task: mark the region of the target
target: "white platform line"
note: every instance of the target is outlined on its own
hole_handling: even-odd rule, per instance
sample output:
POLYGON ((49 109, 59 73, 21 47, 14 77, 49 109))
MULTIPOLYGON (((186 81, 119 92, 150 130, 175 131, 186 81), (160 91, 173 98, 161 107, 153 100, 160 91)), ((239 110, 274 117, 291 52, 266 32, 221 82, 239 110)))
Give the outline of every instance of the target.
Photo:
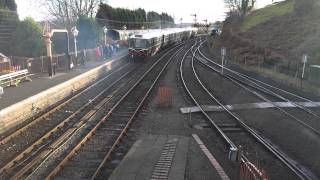
POLYGON ((219 163, 207 148, 203 143, 199 137, 198 135, 194 134, 192 134, 193 137, 202 150, 209 160, 210 162, 216 170, 221 178, 223 180, 230 180, 230 179, 227 174, 226 174, 224 170, 219 163))

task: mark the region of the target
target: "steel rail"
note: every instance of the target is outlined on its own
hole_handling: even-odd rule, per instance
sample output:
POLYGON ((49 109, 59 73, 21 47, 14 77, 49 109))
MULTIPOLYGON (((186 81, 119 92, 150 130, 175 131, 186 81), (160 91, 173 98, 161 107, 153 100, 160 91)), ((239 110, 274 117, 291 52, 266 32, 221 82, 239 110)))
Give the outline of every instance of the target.
MULTIPOLYGON (((102 100, 101 100, 99 104, 93 108, 94 109, 90 111, 85 115, 84 115, 80 122, 79 122, 74 126, 65 131, 65 133, 58 139, 51 143, 49 147, 43 150, 43 152, 37 154, 39 155, 35 157, 33 161, 32 161, 21 169, 21 170, 17 172, 16 171, 14 176, 9 179, 23 179, 22 176, 23 176, 32 169, 34 169, 34 166, 37 165, 36 170, 32 170, 34 171, 26 178, 24 179, 30 179, 30 176, 38 169, 39 169, 42 164, 56 152, 64 146, 70 140, 91 121, 92 121, 99 111, 103 110, 106 104, 110 103, 110 102, 114 97, 115 94, 112 94, 112 97, 108 96, 102 100), (68 131, 71 130, 71 132, 68 131)), ((124 76, 128 76, 130 72, 127 72, 124 76)), ((112 84, 118 83, 120 81, 116 81, 112 84)))
POLYGON ((111 154, 116 147, 117 143, 118 145, 121 139, 124 135, 128 129, 130 124, 133 120, 136 115, 143 105, 145 101, 154 87, 157 82, 170 62, 172 61, 172 59, 182 51, 182 48, 181 48, 171 57, 170 58, 156 78, 149 89, 146 94, 141 101, 134 113, 130 118, 124 130, 121 134, 117 139, 115 144, 113 144, 112 150, 109 151, 104 158, 95 172, 91 179, 92 180, 96 179, 100 173, 107 160, 110 159, 111 154))
MULTIPOLYGON (((199 103, 189 89, 185 80, 183 77, 183 63, 185 59, 190 50, 192 53, 192 54, 196 51, 192 51, 195 45, 191 47, 188 52, 186 52, 181 61, 180 66, 180 70, 179 68, 180 74, 180 78, 183 84, 184 89, 186 90, 189 96, 193 101, 198 108, 199 108, 202 113, 213 126, 219 133, 220 136, 224 139, 225 143, 229 146, 229 151, 232 147, 233 149, 234 150, 239 151, 238 147, 237 147, 223 131, 213 120, 206 112, 199 103)), ((242 153, 241 157, 241 161, 244 162, 250 162, 248 158, 244 155, 242 153)), ((201 37, 200 40, 201 42, 201 37)))
MULTIPOLYGON (((24 151, 20 153, 16 156, 0 169, 0 174, 7 174, 11 172, 15 167, 19 166, 20 162, 19 164, 18 162, 24 159, 29 155, 31 155, 36 151, 40 151, 45 147, 47 147, 51 144, 46 142, 48 139, 56 133, 60 132, 61 128, 65 126, 71 119, 73 117, 87 107, 92 104, 96 101, 105 93, 112 88, 116 84, 133 72, 134 70, 127 72, 116 80, 101 92, 93 98, 93 99, 82 106, 75 112, 66 118, 56 126, 31 145, 24 150, 24 151), (43 145, 41 144, 46 143, 43 145)), ((94 114, 90 114, 91 116, 94 114)), ((36 152, 37 154, 40 152, 36 152)), ((102 107, 101 103, 100 106, 102 107)))
POLYGON ((192 58, 192 66, 194 74, 199 83, 203 89, 207 92, 209 96, 213 99, 230 115, 238 122, 240 126, 244 129, 253 137, 265 147, 282 162, 292 171, 301 179, 308 179, 312 180, 316 178, 311 171, 308 170, 299 164, 294 160, 290 158, 290 157, 280 150, 274 145, 269 141, 268 141, 260 135, 254 130, 244 123, 242 119, 233 113, 227 108, 207 89, 198 76, 194 67, 194 60, 196 57, 195 55, 196 51, 195 51, 192 58))
MULTIPOLYGON (((227 68, 227 71, 229 71, 240 76, 244 77, 256 82, 257 83, 259 83, 276 90, 280 91, 284 93, 292 96, 302 100, 305 101, 312 103, 314 103, 315 102, 309 99, 293 93, 280 88, 269 84, 262 81, 249 76, 231 69, 229 68, 227 68)), ((202 49, 199 49, 199 53, 207 60, 209 61, 213 61, 213 60, 204 55, 204 53, 200 50, 202 49)), ((202 45, 201 45, 202 47, 204 46, 202 45)), ((226 68, 225 66, 224 68, 226 68)))
POLYGON ((110 77, 115 73, 121 70, 130 64, 131 63, 128 63, 126 64, 115 71, 112 72, 103 78, 99 80, 98 81, 77 93, 70 98, 63 102, 57 106, 53 108, 49 111, 36 118, 36 119, 27 124, 26 125, 19 128, 10 134, 0 140, 0 145, 6 144, 7 143, 13 138, 19 135, 23 132, 27 130, 27 129, 43 119, 54 113, 58 110, 62 108, 69 103, 75 99, 91 89, 97 85, 104 81, 110 77))
MULTIPOLYGON (((312 115, 320 119, 320 115, 313 111, 295 102, 291 101, 287 98, 268 89, 253 81, 257 81, 260 83, 264 84, 264 85, 277 90, 285 93, 300 99, 305 100, 311 103, 315 103, 309 99, 303 97, 284 90, 273 86, 268 84, 261 81, 255 80, 255 79, 243 74, 233 70, 226 67, 223 67, 223 68, 233 74, 237 75, 255 85, 255 86, 252 85, 250 86, 261 91, 268 94, 280 99, 281 100, 294 104, 295 106, 312 115)), ((203 57, 211 63, 219 67, 222 67, 221 65, 217 63, 210 59, 201 52, 200 48, 199 46, 198 51, 201 55, 203 57)), ((204 41, 201 45, 202 47, 203 45, 204 41)), ((248 84, 243 81, 242 80, 243 83, 248 84)))
MULTIPOLYGON (((239 86, 263 100, 272 104, 276 108, 280 111, 282 112, 296 121, 303 126, 309 129, 313 132, 318 135, 320 135, 320 131, 314 128, 310 125, 305 122, 299 118, 296 117, 285 110, 278 105, 276 103, 265 97, 259 93, 248 88, 243 85, 244 84, 251 87, 255 89, 257 89, 256 87, 251 84, 245 83, 245 82, 240 80, 235 77, 225 74, 223 74, 219 71, 211 66, 205 63, 198 58, 196 57, 200 63, 201 63, 205 66, 214 71, 220 75, 228 79, 239 86), (242 83, 239 83, 240 82, 242 83)), ((293 104, 297 104, 296 103, 289 101, 287 101, 293 104)), ((212 62, 214 65, 218 65, 216 63, 212 62)))
MULTIPOLYGON (((96 132, 108 119, 115 110, 131 93, 142 81, 162 60, 165 57, 171 52, 175 49, 174 48, 167 52, 154 63, 139 79, 122 97, 109 111, 107 115, 103 117, 93 129, 75 146, 70 152, 50 173, 46 178, 47 180, 52 179, 59 173, 68 162, 83 146, 86 143, 94 136, 96 132)), ((115 148, 120 139, 119 137, 124 135, 130 123, 122 130, 122 131, 120 135, 115 142, 112 147, 115 148)), ((97 169, 92 178, 94 179, 96 175, 98 175, 101 169, 97 169)), ((135 116, 142 105, 142 102, 141 104, 136 110, 133 117, 135 116)), ((102 162, 107 160, 107 158, 104 158, 102 162)), ((98 168, 102 168, 100 166, 100 164, 98 168)), ((147 91, 150 92, 151 90, 147 91)), ((108 151, 107 156, 109 153, 108 151)))
POLYGON ((202 113, 209 121, 218 132, 219 134, 225 141, 229 147, 229 148, 233 148, 237 150, 238 148, 229 138, 213 120, 205 111, 192 94, 189 88, 188 87, 186 82, 184 78, 183 64, 185 60, 187 55, 192 49, 195 45, 193 45, 184 55, 180 63, 180 78, 182 82, 184 88, 187 92, 189 96, 195 104, 196 106, 200 108, 200 110, 202 113))

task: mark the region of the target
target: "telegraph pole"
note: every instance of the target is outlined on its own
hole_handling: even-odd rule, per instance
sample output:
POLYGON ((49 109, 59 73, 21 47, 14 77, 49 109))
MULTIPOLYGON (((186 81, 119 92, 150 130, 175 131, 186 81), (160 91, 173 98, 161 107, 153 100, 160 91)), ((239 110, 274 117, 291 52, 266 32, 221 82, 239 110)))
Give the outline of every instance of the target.
POLYGON ((206 26, 208 21, 207 19, 206 19, 202 21, 206 22, 205 23, 206 26))
POLYGON ((202 21, 206 22, 205 23, 206 31, 208 32, 209 31, 208 20, 206 19, 202 21))
POLYGON ((197 22, 197 14, 192 14, 190 15, 194 17, 194 23, 196 26, 197 22))

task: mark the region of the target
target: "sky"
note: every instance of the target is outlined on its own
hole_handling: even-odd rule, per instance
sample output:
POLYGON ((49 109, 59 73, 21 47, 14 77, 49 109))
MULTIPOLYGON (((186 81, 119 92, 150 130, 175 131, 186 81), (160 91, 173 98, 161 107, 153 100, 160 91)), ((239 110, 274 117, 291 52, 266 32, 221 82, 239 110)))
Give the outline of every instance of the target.
MULTIPOLYGON (((206 19, 210 22, 212 22, 224 20, 225 16, 226 9, 223 0, 108 0, 107 3, 113 7, 119 7, 124 8, 135 9, 140 7, 145 9, 147 11, 166 12, 171 15, 175 17, 176 22, 180 22, 180 18, 182 18, 184 22, 193 22, 193 18, 190 14, 197 14, 198 21, 202 21, 206 19)), ((18 12, 20 19, 24 19, 25 17, 30 16, 39 21, 46 19, 48 16, 46 9, 39 2, 39 0, 16 0, 18 7, 18 12)), ((257 8, 270 4, 272 0, 257 0, 257 8)))

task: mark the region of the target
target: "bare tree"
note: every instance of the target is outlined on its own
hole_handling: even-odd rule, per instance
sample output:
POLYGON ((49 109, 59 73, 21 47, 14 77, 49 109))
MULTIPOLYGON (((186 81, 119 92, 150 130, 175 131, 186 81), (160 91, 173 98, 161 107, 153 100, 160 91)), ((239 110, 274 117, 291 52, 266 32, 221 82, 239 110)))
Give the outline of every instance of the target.
POLYGON ((75 22, 78 17, 83 16, 93 17, 95 15, 98 5, 104 1, 102 0, 44 0, 44 4, 47 8, 51 16, 55 17, 58 21, 62 21, 62 22, 70 31, 70 28, 75 22))
POLYGON ((229 9, 232 12, 236 12, 240 14, 243 17, 248 14, 252 9, 253 11, 254 5, 255 7, 256 0, 224 0, 226 5, 229 9))

